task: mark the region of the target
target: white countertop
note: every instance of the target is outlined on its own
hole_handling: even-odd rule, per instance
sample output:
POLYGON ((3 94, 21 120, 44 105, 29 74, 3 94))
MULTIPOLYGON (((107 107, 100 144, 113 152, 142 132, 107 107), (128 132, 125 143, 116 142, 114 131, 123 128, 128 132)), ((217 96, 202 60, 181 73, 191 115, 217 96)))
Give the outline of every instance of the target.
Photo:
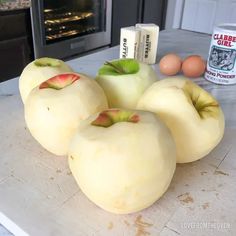
MULTIPOLYGON (((23 113, 23 106, 19 97, 18 86, 18 78, 0 84, 0 137, 1 141, 0 146, 1 151, 0 158, 0 211, 28 234, 35 236, 40 235, 94 235, 99 236, 110 235, 114 236, 122 235, 126 236, 157 235, 165 236, 184 235, 188 236, 211 235, 217 236, 226 235, 236 235, 236 122, 236 86, 222 86, 210 83, 202 78, 194 79, 198 84, 213 94, 220 102, 226 117, 226 128, 225 135, 221 143, 206 157, 201 160, 188 164, 179 164, 170 187, 164 196, 152 206, 138 213, 120 216, 115 215, 105 212, 90 202, 80 191, 69 171, 66 158, 55 157, 44 150, 36 143, 25 128, 23 113)), ((179 30, 161 31, 159 42, 157 61, 168 52, 174 52, 183 57, 192 54, 197 54, 207 59, 210 42, 209 35, 179 30)), ((119 47, 115 47, 67 62, 76 71, 95 76, 98 69, 105 61, 118 58, 119 47)), ((153 65, 159 76, 163 77, 159 72, 158 65, 153 65)), ((0 225, 0 236, 9 235, 2 232, 3 228, 0 225)))

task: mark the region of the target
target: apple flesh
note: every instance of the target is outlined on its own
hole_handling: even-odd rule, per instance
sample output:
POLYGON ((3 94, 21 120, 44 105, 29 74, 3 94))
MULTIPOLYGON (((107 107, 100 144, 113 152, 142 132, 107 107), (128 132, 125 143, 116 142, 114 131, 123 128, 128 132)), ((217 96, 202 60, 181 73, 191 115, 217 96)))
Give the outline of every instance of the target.
POLYGON ((31 91, 25 103, 25 121, 33 137, 47 150, 57 155, 65 155, 67 154, 69 142, 76 131, 80 122, 91 115, 108 108, 106 97, 101 87, 93 80, 84 75, 72 73, 61 74, 47 80, 42 83, 31 91))
POLYGON ((109 127, 118 122, 131 122, 136 123, 139 121, 139 117, 138 115, 133 113, 134 112, 129 112, 125 110, 115 109, 111 109, 113 110, 106 110, 100 113, 98 116, 91 124, 97 126, 105 127, 109 127))
POLYGON ((52 77, 59 74, 69 72, 73 72, 73 71, 66 63, 61 60, 56 59, 52 58, 48 58, 44 57, 44 58, 37 59, 26 66, 20 76, 19 83, 19 88, 21 96, 23 103, 25 103, 26 99, 29 94, 31 90, 43 82, 52 77))
POLYGON ((74 177, 84 194, 93 202, 105 210, 113 213, 122 214, 127 214, 141 210, 150 206, 164 194, 170 183, 174 173, 176 165, 176 155, 175 144, 170 132, 163 122, 154 114, 150 112, 133 110, 119 109, 108 109, 90 117, 80 123, 77 132, 73 138, 70 145, 68 154, 69 166, 74 177))
POLYGON ((119 107, 117 108, 135 109, 138 100, 145 90, 153 83, 157 81, 157 76, 155 72, 152 67, 146 64, 137 61, 133 59, 122 59, 118 60, 105 63, 99 70, 96 80, 104 90, 106 95, 108 99, 109 107, 114 108, 119 107))
POLYGON ((191 81, 183 78, 167 78, 154 84, 143 94, 138 103, 137 108, 154 112, 164 121, 171 131, 176 143, 177 149, 177 163, 185 163, 197 160, 205 156, 219 143, 223 136, 224 132, 224 116, 219 104, 213 96, 203 89, 191 81))

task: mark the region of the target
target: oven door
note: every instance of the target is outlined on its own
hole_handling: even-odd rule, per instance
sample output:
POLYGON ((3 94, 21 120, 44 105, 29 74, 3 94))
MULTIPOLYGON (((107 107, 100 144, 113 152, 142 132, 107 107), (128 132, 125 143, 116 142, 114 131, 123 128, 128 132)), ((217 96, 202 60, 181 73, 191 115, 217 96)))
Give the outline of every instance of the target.
POLYGON ((104 46, 111 44, 111 22, 112 0, 38 0, 36 1, 32 1, 31 12, 32 26, 35 58, 46 56, 58 58, 65 58, 71 56, 104 46))

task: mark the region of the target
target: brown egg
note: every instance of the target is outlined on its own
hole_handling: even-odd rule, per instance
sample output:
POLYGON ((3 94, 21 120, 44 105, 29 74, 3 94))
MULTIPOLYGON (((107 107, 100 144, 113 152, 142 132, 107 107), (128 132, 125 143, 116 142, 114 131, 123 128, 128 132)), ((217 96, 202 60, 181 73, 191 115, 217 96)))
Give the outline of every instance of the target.
POLYGON ((200 77, 205 71, 206 65, 205 61, 200 57, 202 56, 195 55, 191 55, 184 60, 182 64, 182 69, 183 73, 186 77, 197 78, 195 77, 200 77))
POLYGON ((182 62, 180 57, 178 55, 174 54, 167 54, 160 60, 159 67, 162 74, 170 76, 173 75, 175 75, 180 71, 182 62))

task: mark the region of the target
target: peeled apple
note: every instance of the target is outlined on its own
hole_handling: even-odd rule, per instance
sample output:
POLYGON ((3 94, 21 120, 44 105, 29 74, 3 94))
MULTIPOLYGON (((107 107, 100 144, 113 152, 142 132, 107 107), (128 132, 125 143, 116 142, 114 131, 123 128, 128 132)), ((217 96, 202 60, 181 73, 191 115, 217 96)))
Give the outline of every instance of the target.
POLYGON ((176 151, 174 141, 168 129, 161 120, 156 117, 156 115, 150 112, 133 110, 119 109, 108 109, 90 117, 80 123, 76 133, 72 139, 68 154, 69 166, 74 177, 84 194, 93 202, 105 210, 113 213, 122 214, 127 214, 141 210, 150 206, 164 194, 170 183, 174 173, 176 165, 176 151))
POLYGON ((96 77, 96 80, 104 90, 106 95, 108 99, 109 107, 114 108, 118 107, 120 108, 135 109, 138 100, 145 90, 153 83, 157 81, 157 75, 150 65, 145 64, 133 59, 121 59, 119 60, 115 60, 110 62, 106 62, 100 69, 96 77))
POLYGON ((195 161, 205 156, 213 150, 221 140, 224 134, 225 121, 224 120, 224 115, 218 102, 213 96, 190 80, 182 78, 167 78, 155 83, 149 88, 145 92, 138 102, 137 108, 140 109, 150 111, 156 113, 168 127, 170 129, 176 143, 177 149, 177 163, 185 163, 195 161))
POLYGON ((31 91, 27 98, 25 105, 25 118, 26 124, 33 137, 47 150, 52 153, 58 155, 65 155, 67 154, 69 142, 76 131, 80 122, 91 115, 107 108, 107 100, 101 87, 93 80, 81 74, 70 73, 68 74, 61 74, 51 78, 42 83, 31 91))
POLYGON ((50 58, 45 57, 43 58, 37 59, 26 66, 20 76, 19 83, 19 87, 20 93, 23 103, 25 103, 27 97, 31 90, 43 82, 52 77, 59 74, 69 72, 73 72, 73 71, 66 63, 61 60, 50 58))

